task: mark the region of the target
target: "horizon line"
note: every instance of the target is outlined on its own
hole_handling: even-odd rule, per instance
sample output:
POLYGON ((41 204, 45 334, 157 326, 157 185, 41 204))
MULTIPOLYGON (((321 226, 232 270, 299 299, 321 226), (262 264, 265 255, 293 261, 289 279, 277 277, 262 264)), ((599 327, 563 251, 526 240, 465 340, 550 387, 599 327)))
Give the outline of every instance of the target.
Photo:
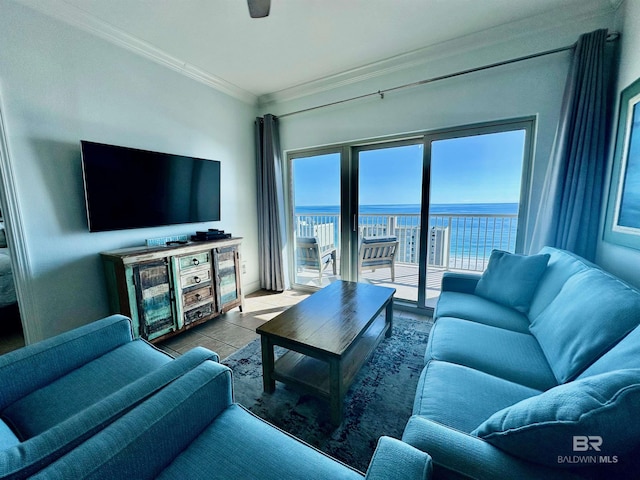
MULTIPOLYGON (((508 202, 466 202, 444 203, 431 203, 432 206, 437 205, 496 205, 515 204, 519 204, 519 201, 512 201, 508 202)), ((378 204, 363 204, 360 206, 395 206, 412 205, 421 206, 421 203, 396 203, 398 204, 390 203, 382 203, 378 204)), ((317 207, 336 206, 340 206, 340 204, 314 204, 312 205, 295 205, 295 207, 317 207)))

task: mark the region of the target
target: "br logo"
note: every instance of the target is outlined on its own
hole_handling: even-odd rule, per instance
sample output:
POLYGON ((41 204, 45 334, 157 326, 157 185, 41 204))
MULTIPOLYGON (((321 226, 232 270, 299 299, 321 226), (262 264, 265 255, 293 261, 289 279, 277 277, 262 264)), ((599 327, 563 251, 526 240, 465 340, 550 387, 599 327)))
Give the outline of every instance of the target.
POLYGON ((600 447, 603 442, 602 437, 598 436, 573 436, 573 451, 578 452, 582 452, 592 450, 600 452, 600 447))

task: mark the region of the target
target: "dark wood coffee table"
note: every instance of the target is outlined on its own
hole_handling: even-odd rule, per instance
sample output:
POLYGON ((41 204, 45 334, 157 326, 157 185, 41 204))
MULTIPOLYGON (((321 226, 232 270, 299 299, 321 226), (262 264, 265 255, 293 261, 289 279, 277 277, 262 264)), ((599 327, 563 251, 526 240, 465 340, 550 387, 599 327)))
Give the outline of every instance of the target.
POLYGON ((299 387, 310 393, 329 400, 332 423, 341 423, 344 396, 359 370, 385 335, 389 338, 392 330, 394 289, 356 282, 336 281, 256 329, 261 336, 264 392, 274 392, 276 380, 299 387), (282 346, 289 351, 275 360, 274 345, 282 346), (380 315, 386 308, 385 315, 380 315))

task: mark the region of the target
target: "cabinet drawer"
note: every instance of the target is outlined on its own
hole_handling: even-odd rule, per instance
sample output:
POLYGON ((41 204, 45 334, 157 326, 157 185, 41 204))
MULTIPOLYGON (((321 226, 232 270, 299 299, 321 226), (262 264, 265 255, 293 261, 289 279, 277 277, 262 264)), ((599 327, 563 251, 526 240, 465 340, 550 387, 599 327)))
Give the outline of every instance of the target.
POLYGON ((183 256, 178 259, 179 266, 182 273, 191 269, 197 268, 203 265, 210 265, 210 252, 206 251, 208 252, 204 252, 186 256, 183 256))
POLYGON ((183 294, 183 305, 185 309, 190 308, 200 303, 207 301, 211 302, 213 295, 213 289, 211 285, 205 287, 192 290, 183 294))
POLYGON ((213 314, 214 310, 212 303, 208 303, 192 310, 185 312, 184 316, 185 318, 185 326, 204 318, 205 318, 213 314))
POLYGON ((211 270, 208 264, 204 268, 194 269, 185 274, 182 274, 180 278, 182 288, 194 286, 208 282, 211 280, 211 270))

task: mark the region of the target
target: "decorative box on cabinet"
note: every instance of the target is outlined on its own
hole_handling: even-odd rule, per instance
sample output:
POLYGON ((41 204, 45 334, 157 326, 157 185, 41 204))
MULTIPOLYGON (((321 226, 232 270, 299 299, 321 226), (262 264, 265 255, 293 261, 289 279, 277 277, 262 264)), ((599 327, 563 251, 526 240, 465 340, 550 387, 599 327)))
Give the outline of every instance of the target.
POLYGON ((106 277, 111 313, 123 313, 132 319, 135 336, 155 341, 180 332, 215 317, 236 307, 242 310, 244 301, 241 287, 239 238, 198 242, 177 246, 134 247, 101 253, 106 277))

